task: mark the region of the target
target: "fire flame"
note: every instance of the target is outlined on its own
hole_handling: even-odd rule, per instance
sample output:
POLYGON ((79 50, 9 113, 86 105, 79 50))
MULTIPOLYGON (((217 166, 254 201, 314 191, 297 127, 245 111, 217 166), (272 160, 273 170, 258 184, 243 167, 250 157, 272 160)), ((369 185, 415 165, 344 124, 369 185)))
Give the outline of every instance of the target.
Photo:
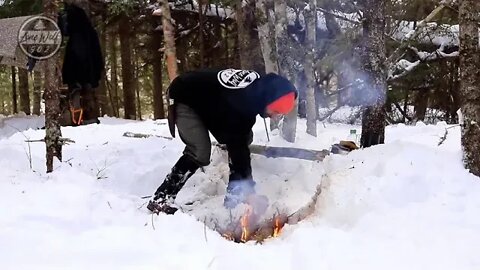
POLYGON ((244 214, 241 219, 241 226, 242 230, 241 241, 243 242, 247 242, 249 239, 250 232, 249 231, 249 220, 253 210, 252 206, 248 205, 246 209, 244 214))
POLYGON ((282 228, 281 221, 279 216, 277 216, 278 217, 275 217, 273 236, 272 234, 273 237, 278 237, 280 234, 282 228))
POLYGON ((238 243, 246 243, 252 240, 258 241, 256 242, 261 244, 265 240, 272 237, 279 237, 287 220, 287 216, 280 214, 273 216, 273 218, 266 220, 261 220, 259 215, 263 214, 262 210, 260 210, 260 214, 256 212, 258 209, 254 208, 254 204, 247 204, 243 214, 239 219, 231 220, 231 224, 227 225, 229 229, 224 230, 224 229, 219 230, 220 234, 226 239, 238 243))
POLYGON ((234 233, 224 233, 222 236, 226 239, 230 241, 234 241, 235 239, 234 235, 232 234, 234 233))

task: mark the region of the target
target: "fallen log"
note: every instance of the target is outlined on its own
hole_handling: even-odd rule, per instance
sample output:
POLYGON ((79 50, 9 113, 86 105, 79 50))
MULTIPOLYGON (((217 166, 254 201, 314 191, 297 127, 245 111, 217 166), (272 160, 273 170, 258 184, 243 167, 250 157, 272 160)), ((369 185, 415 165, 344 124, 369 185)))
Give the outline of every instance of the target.
MULTIPOLYGON (((315 150, 298 148, 286 147, 282 147, 259 145, 251 145, 249 146, 251 153, 255 154, 262 155, 269 158, 293 158, 306 160, 313 161, 322 161, 326 156, 330 154, 330 150, 315 150)), ((155 137, 169 140, 173 140, 173 138, 169 137, 150 134, 146 134, 129 132, 125 132, 123 135, 124 137, 135 138, 148 138, 155 137)), ((217 147, 223 150, 226 150, 226 146, 213 141, 212 145, 217 147)))
POLYGON ((330 154, 330 151, 326 150, 316 150, 296 148, 284 147, 267 146, 257 145, 250 145, 251 153, 257 154, 265 156, 269 158, 279 158, 279 157, 300 159, 312 161, 322 161, 326 156, 330 154))
MULTIPOLYGON (((254 154, 262 155, 268 158, 293 158, 306 160, 313 161, 321 161, 330 154, 330 150, 315 150, 298 148, 286 147, 282 147, 259 145, 249 145, 250 152, 254 154)), ((213 145, 218 147, 223 150, 226 150, 226 146, 218 143, 213 143, 213 145)))

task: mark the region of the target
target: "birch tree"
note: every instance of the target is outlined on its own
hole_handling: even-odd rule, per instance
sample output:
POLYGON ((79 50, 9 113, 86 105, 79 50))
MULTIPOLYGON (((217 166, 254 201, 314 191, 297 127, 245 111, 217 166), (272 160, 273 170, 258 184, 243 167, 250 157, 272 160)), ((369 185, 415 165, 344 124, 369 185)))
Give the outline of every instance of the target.
MULTIPOLYGON (((275 13, 275 36, 277 53, 278 57, 279 73, 287 78, 293 83, 295 77, 293 71, 294 62, 291 54, 294 49, 289 38, 287 30, 287 7, 286 0, 275 1, 274 7, 275 13)), ((294 110, 284 117, 282 126, 281 135, 287 142, 295 142, 297 121, 298 107, 296 103, 294 110)))
POLYGON ((363 28, 362 56, 363 70, 365 74, 361 79, 364 80, 362 88, 363 105, 365 106, 363 110, 361 143, 362 147, 370 147, 370 146, 384 143, 385 131, 385 117, 384 106, 386 98, 387 78, 386 61, 385 24, 386 4, 387 0, 362 0, 362 9, 364 16, 362 24, 363 28))
POLYGON ((307 80, 306 99, 307 97, 307 128, 306 132, 311 135, 317 137, 317 112, 315 98, 315 83, 314 68, 315 60, 316 28, 317 23, 316 8, 316 0, 309 0, 308 4, 305 9, 306 33, 306 41, 305 66, 305 73, 307 80))
POLYGON ((480 88, 479 84, 480 80, 479 65, 480 58, 479 53, 479 34, 478 30, 480 22, 480 2, 477 0, 461 0, 459 9, 460 45, 460 88, 462 100, 461 111, 463 116, 462 127, 462 145, 464 156, 464 161, 466 168, 470 170, 474 175, 480 176, 480 152, 478 148, 480 144, 480 88))

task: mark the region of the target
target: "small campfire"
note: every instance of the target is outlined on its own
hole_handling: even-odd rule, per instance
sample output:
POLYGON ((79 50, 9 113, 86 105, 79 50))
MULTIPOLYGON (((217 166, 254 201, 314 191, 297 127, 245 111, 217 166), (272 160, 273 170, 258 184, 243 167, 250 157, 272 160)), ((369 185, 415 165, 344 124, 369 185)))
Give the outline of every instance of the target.
POLYGON ((270 219, 261 221, 259 218, 261 214, 257 213, 252 205, 247 205, 243 214, 239 220, 234 220, 224 229, 218 230, 224 238, 237 243, 245 243, 250 241, 254 241, 260 243, 269 238, 280 236, 282 230, 287 221, 287 216, 276 215, 270 219))

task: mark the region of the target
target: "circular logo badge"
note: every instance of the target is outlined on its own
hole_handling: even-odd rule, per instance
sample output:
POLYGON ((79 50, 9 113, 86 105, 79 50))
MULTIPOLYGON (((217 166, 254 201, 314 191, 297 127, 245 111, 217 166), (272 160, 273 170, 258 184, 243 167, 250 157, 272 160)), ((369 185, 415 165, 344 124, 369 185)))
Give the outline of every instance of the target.
POLYGON ((60 29, 55 21, 47 17, 39 16, 31 17, 23 23, 19 31, 17 39, 18 39, 18 43, 22 51, 28 56, 37 60, 42 60, 47 59, 55 55, 61 47, 62 39, 62 35, 60 29))
POLYGON ((227 69, 219 72, 218 75, 218 79, 221 85, 227 88, 232 89, 241 89, 247 87, 257 79, 261 77, 257 72, 248 70, 227 69))

